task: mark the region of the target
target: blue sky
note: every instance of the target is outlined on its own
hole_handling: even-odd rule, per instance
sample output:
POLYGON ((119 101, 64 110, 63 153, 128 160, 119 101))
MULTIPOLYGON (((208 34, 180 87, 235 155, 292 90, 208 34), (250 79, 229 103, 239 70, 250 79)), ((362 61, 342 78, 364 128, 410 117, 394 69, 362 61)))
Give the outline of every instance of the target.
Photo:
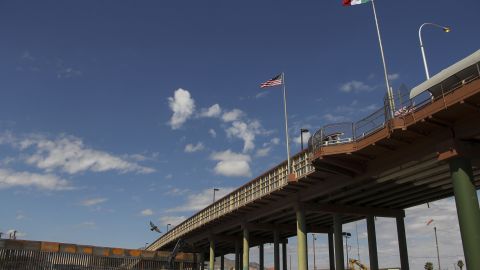
MULTIPOLYGON (((383 74, 371 6, 341 7, 341 1, 244 1, 236 3, 223 1, 134 1, 5 1, 0 4, 0 232, 17 229, 24 238, 133 248, 142 246, 157 237, 147 229, 148 220, 153 220, 165 230, 166 223, 177 223, 211 201, 212 187, 219 187, 221 195, 244 183, 285 158, 282 97, 280 87, 261 91, 258 84, 284 71, 286 75, 292 153, 299 150, 298 131, 302 126, 314 130, 325 124, 358 119, 380 107, 385 92, 383 74)), ((479 2, 475 0, 451 1, 377 0, 377 5, 391 82, 396 90, 402 82, 411 87, 425 79, 416 30, 424 22, 434 22, 451 26, 453 30, 447 34, 436 28, 425 28, 423 33, 431 75, 480 48, 478 25, 479 2)), ((453 201, 447 200, 439 204, 450 210, 453 201)))

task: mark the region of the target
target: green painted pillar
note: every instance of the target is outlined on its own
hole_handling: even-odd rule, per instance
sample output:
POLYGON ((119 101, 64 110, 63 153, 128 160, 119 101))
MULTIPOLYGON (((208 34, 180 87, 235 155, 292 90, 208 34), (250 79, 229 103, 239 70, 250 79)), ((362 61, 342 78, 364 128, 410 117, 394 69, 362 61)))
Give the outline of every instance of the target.
POLYGON ((334 237, 335 259, 335 269, 338 270, 345 270, 344 263, 343 239, 342 230, 342 218, 340 214, 334 214, 333 216, 334 230, 334 237))
POLYGON ((224 265, 224 254, 221 255, 220 270, 225 270, 224 267, 225 263, 224 265))
POLYGON ((407 246, 406 235, 405 230, 404 217, 396 217, 397 232, 398 238, 399 249, 400 257, 401 269, 404 270, 409 270, 408 251, 407 246))
POLYGON ((249 233, 248 228, 245 227, 243 230, 243 270, 249 270, 249 233))
POLYGON ((369 216, 368 215, 367 220, 368 243, 369 252, 370 270, 378 270, 378 257, 377 246, 376 237, 375 220, 374 216, 369 216))
POLYGON ((264 246, 265 245, 261 244, 259 246, 259 270, 264 270, 264 246))
POLYGON ((279 248, 280 234, 278 229, 274 229, 274 270, 280 270, 280 263, 279 252, 279 248))
POLYGON ((297 249, 298 265, 297 270, 308 270, 308 261, 307 238, 307 232, 306 228, 305 211, 301 205, 296 207, 297 230, 297 249))
POLYGON ((209 270, 214 270, 215 258, 215 242, 213 238, 211 238, 210 241, 209 259, 209 270))
POLYGON ((469 159, 459 157, 450 160, 450 169, 452 177, 454 193, 460 230, 467 269, 480 269, 480 213, 477 193, 475 188, 471 162, 469 159))
POLYGON ((286 241, 282 243, 282 259, 283 263, 282 268, 283 270, 287 270, 288 269, 287 264, 288 264, 287 261, 287 243, 286 241))
POLYGON ((235 270, 239 270, 240 268, 240 261, 239 257, 240 251, 240 245, 238 241, 235 241, 235 270))
POLYGON ((334 247, 334 243, 333 232, 329 232, 328 235, 328 246, 329 260, 330 270, 335 270, 335 260, 334 247))

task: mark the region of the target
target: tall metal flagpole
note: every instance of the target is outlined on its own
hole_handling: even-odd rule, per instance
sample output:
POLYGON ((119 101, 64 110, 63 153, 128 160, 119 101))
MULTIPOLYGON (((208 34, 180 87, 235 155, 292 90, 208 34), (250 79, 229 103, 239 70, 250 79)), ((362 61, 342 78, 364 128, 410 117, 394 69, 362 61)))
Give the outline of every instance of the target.
POLYGON ((287 108, 286 97, 286 93, 285 76, 283 71, 282 73, 282 78, 283 92, 284 106, 285 126, 286 143, 287 149, 287 158, 288 174, 292 173, 291 172, 291 168, 290 151, 289 143, 288 128, 287 108))
POLYGON ((390 109, 389 114, 390 112, 390 117, 393 118, 394 116, 395 105, 394 103, 392 90, 390 86, 388 78, 388 74, 386 64, 383 47, 381 37, 375 6, 375 0, 371 0, 375 19, 376 26, 378 37, 381 54, 383 64, 385 80, 386 82, 387 92, 387 96, 388 102, 390 109))

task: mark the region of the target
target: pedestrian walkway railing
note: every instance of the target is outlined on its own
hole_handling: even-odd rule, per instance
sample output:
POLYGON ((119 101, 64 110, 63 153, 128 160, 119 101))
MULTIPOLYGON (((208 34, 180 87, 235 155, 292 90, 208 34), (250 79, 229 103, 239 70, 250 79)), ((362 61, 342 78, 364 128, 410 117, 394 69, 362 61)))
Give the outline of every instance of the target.
MULTIPOLYGON (((188 232, 204 225, 224 215, 232 212, 264 196, 281 189, 288 184, 288 167, 286 162, 283 163, 265 173, 210 205, 183 222, 168 232, 147 248, 149 250, 155 250, 175 240, 180 238, 188 232)), ((310 164, 308 160, 308 153, 304 151, 291 158, 292 165, 292 171, 297 179, 307 174, 311 173, 314 169, 310 164)))

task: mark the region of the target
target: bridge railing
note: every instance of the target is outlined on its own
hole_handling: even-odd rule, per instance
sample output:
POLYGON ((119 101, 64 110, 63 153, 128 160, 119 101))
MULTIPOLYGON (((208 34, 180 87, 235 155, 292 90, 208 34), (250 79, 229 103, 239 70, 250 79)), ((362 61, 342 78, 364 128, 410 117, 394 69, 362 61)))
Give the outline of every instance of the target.
MULTIPOLYGON (((355 122, 337 123, 324 126, 317 130, 309 140, 308 144, 310 152, 315 152, 321 148, 340 144, 349 143, 360 140, 368 136, 385 127, 386 123, 391 120, 390 113, 390 106, 385 98, 384 106, 374 112, 361 120, 355 122)), ((453 76, 447 78, 432 88, 435 94, 431 95, 427 91, 417 99, 409 99, 409 93, 400 89, 394 96, 394 117, 403 118, 409 115, 414 114, 425 106, 439 100, 443 99, 463 86, 476 80, 480 79, 480 62, 459 72, 453 76)), ((406 90, 405 86, 400 87, 406 90)))
MULTIPOLYGON (((239 208, 248 204, 270 193, 278 190, 287 185, 288 181, 288 170, 286 162, 270 170, 248 183, 215 202, 183 222, 162 236, 147 248, 149 250, 155 250, 175 240, 180 238, 188 232, 195 229, 239 208)), ((313 167, 309 164, 308 157, 308 153, 304 151, 291 158, 292 166, 292 171, 297 178, 301 177, 313 171, 313 167)))

